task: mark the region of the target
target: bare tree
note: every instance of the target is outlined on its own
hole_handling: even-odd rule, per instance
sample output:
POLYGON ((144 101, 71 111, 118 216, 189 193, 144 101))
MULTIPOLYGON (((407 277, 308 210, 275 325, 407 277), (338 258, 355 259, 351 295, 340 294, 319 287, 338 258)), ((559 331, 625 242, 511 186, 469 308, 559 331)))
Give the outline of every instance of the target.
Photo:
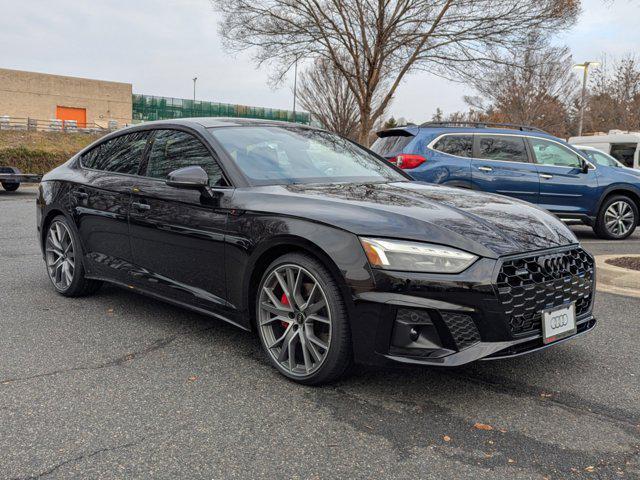
POLYGON ((631 55, 609 64, 604 61, 602 67, 593 72, 589 99, 587 104, 585 121, 588 129, 592 131, 607 131, 611 129, 634 130, 640 130, 640 65, 635 57, 631 55))
POLYGON ((544 36, 535 32, 529 34, 527 41, 501 56, 497 55, 494 63, 470 70, 465 75, 468 81, 478 92, 479 96, 465 97, 465 102, 477 112, 481 112, 487 121, 535 125, 559 136, 568 136, 570 124, 569 107, 576 98, 578 83, 572 68, 573 62, 569 49, 550 45, 544 36))
POLYGON ((415 70, 424 69, 443 76, 455 77, 473 63, 494 61, 488 53, 522 43, 529 31, 552 32, 572 24, 580 9, 580 0, 410 0, 211 0, 223 17, 220 29, 227 46, 233 49, 255 48, 255 58, 259 64, 267 62, 273 65, 277 76, 282 77, 299 58, 326 58, 344 76, 360 110, 358 137, 360 142, 367 144, 370 130, 382 114, 405 76, 415 70), (382 100, 376 108, 372 103, 378 94, 382 100))
POLYGON ((360 111, 356 97, 350 89, 344 76, 334 67, 333 63, 324 58, 319 58, 314 63, 312 67, 300 76, 298 91, 298 97, 302 106, 307 110, 326 128, 357 141, 358 135, 359 115, 360 111))

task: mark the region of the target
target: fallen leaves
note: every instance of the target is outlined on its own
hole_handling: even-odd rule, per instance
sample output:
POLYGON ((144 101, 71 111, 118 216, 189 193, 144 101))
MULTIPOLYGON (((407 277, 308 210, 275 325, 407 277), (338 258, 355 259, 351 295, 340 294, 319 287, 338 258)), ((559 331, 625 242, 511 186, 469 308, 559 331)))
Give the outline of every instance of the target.
POLYGON ((473 427, 474 428, 480 430, 489 431, 493 430, 493 427, 490 425, 482 423, 476 422, 473 427))

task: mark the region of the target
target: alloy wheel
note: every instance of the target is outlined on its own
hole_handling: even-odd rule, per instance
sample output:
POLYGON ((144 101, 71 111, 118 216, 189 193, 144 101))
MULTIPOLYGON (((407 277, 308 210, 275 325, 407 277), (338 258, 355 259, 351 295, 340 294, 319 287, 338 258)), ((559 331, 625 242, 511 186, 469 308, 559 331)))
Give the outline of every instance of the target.
POLYGON ((47 269, 50 279, 58 290, 63 291, 67 290, 72 282, 75 270, 75 254, 72 236, 67 226, 63 222, 55 221, 50 226, 47 235, 45 249, 47 269))
POLYGON ((615 236, 622 236, 628 233, 633 226, 635 221, 633 209, 627 202, 621 200, 613 203, 606 210, 604 217, 605 226, 610 233, 615 236))
POLYGON ((292 376, 308 376, 317 371, 325 361, 331 344, 331 312, 325 291, 315 276, 305 268, 294 264, 280 265, 271 272, 263 284, 259 297, 258 312, 258 325, 267 350, 279 366, 292 376))

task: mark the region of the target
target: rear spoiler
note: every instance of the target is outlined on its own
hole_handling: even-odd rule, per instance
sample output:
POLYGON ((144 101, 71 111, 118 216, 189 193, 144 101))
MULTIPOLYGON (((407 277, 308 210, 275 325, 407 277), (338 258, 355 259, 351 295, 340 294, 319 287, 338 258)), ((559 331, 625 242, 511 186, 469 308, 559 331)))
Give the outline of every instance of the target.
POLYGON ((410 126, 405 127, 400 127, 379 131, 375 134, 380 138, 388 137, 393 136, 415 136, 415 134, 409 130, 410 126))

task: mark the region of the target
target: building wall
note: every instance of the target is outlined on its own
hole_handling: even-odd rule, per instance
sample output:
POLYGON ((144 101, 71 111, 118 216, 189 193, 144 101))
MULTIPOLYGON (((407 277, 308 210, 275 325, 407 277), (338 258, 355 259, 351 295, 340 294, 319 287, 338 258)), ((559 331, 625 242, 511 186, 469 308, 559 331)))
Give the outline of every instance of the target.
POLYGON ((120 125, 131 123, 132 115, 132 84, 38 73, 5 69, 0 69, 0 116, 5 115, 20 118, 33 118, 44 121, 56 118, 56 106, 86 108, 86 121, 90 124, 94 123, 107 128, 109 120, 117 120, 120 125))

